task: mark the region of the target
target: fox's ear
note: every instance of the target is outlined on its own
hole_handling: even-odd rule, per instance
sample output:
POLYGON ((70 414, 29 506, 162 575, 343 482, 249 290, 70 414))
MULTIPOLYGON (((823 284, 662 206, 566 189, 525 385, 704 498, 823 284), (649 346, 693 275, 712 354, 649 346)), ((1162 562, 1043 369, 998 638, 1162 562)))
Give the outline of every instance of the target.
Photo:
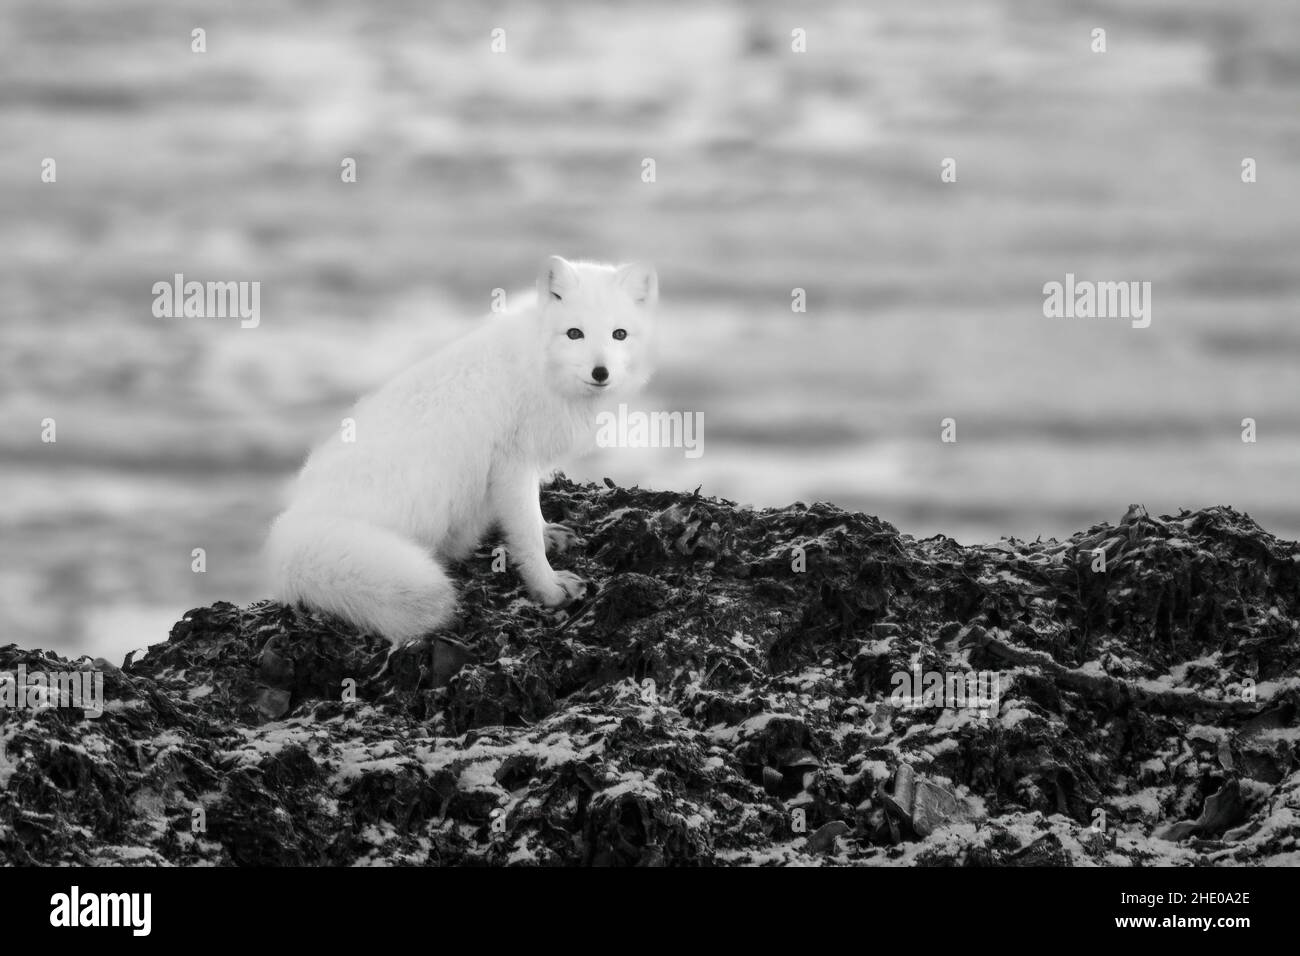
POLYGON ((636 261, 619 267, 617 271, 617 281, 638 305, 653 306, 658 302, 658 282, 656 269, 650 262, 636 261))
POLYGON ((563 300, 576 290, 579 280, 573 265, 561 257, 552 255, 547 258, 540 264, 537 281, 537 288, 539 305, 549 301, 563 300))

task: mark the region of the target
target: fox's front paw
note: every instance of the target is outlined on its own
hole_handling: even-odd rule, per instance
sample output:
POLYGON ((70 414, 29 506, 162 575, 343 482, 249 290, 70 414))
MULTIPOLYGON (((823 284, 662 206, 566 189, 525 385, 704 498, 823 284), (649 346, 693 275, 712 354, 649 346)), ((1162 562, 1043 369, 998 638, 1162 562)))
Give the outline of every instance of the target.
POLYGON ((584 596, 589 588, 587 582, 574 573, 566 571, 555 572, 549 586, 534 591, 533 596, 540 603, 549 608, 561 607, 570 604, 584 596))
POLYGON ((548 555, 566 552, 569 548, 576 544, 582 543, 582 539, 571 529, 565 525, 556 523, 547 523, 544 528, 545 550, 548 555))

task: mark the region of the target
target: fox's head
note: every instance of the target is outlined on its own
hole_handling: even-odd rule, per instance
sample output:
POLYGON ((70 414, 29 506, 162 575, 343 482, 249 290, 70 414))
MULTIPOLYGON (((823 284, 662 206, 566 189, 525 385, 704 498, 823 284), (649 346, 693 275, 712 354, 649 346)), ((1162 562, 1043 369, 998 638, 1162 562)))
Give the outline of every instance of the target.
POLYGON ((652 370, 650 345, 654 312, 658 299, 658 280, 652 264, 636 262, 620 266, 583 262, 573 263, 554 255, 542 262, 537 281, 538 307, 543 328, 548 379, 565 397, 598 397, 637 390, 649 379, 652 370))

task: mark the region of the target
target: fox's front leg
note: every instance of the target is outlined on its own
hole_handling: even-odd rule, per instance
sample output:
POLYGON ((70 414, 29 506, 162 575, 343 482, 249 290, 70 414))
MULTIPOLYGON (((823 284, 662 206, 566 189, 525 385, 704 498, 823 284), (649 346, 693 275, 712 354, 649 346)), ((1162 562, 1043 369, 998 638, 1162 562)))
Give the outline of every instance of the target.
POLYGON ((532 597, 547 607, 566 605, 582 596, 588 585, 572 572, 552 570, 546 557, 547 545, 547 526, 541 514, 539 492, 539 473, 519 467, 498 474, 492 486, 494 510, 503 532, 509 558, 517 567, 532 597))
POLYGON ((545 523, 544 528, 544 536, 546 554, 564 553, 575 544, 585 543, 569 526, 557 523, 545 523))

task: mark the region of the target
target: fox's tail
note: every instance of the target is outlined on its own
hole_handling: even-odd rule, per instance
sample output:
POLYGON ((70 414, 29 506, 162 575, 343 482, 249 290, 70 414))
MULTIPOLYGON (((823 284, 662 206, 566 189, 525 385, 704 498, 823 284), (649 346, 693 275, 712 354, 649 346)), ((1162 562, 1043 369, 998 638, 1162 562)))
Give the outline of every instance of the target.
POLYGON ((395 643, 422 636, 446 623, 454 611, 456 597, 452 583, 430 553, 415 542, 393 531, 361 520, 290 510, 274 521, 264 550, 277 600, 287 603, 301 602, 311 608, 335 614, 362 629, 380 634, 395 643))

